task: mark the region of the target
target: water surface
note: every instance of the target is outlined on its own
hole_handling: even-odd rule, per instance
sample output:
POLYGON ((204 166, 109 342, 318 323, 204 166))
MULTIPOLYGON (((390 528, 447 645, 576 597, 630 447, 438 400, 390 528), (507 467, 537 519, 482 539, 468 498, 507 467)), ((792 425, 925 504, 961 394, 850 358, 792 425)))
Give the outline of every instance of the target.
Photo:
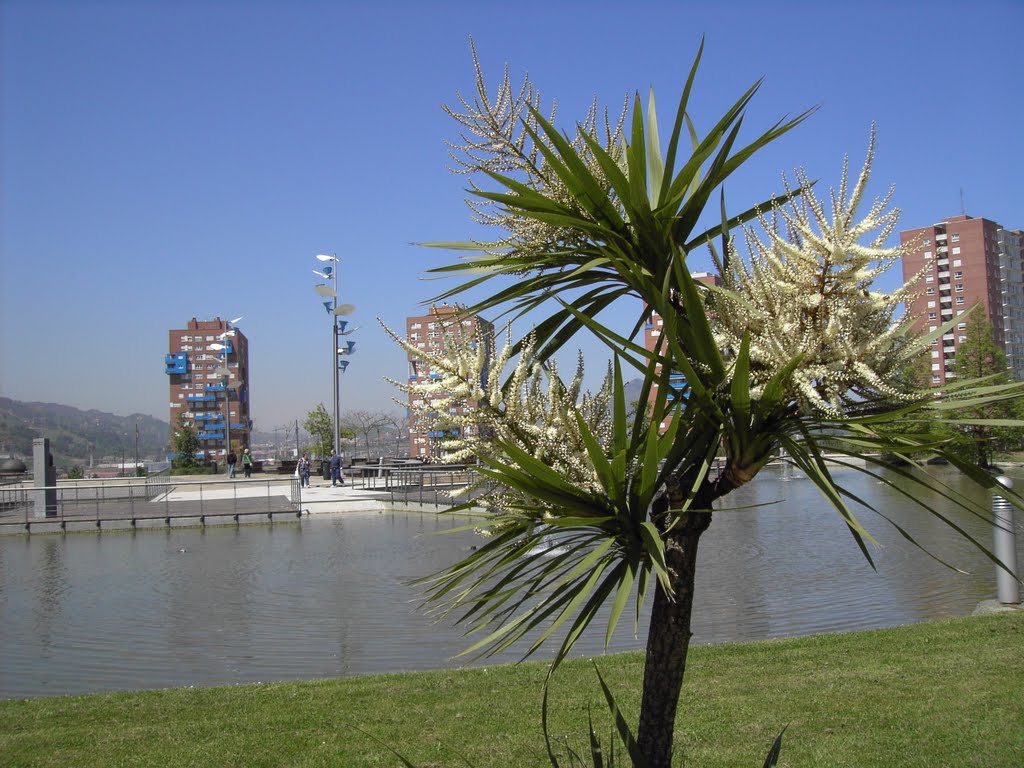
MULTIPOLYGON (((287 524, 0 537, 0 698, 329 677, 434 668, 461 664, 453 657, 469 643, 450 622, 434 623, 419 607, 418 592, 407 583, 455 561, 479 541, 470 533, 443 533, 466 522, 443 515, 358 513, 344 516, 314 516, 287 524)), ((877 571, 866 562, 841 520, 806 479, 782 480, 779 472, 769 471, 728 499, 733 506, 767 505, 719 513, 701 543, 694 615, 694 643, 713 643, 876 627, 970 613, 980 600, 995 597, 995 571, 988 560, 944 525, 914 509, 905 497, 851 470, 840 474, 850 488, 908 527, 922 544, 969 573, 951 571, 910 545, 882 520, 864 509, 862 520, 884 545, 871 550, 877 571)), ((981 521, 957 516, 957 522, 990 546, 992 530, 981 521)), ((579 644, 580 654, 603 653, 603 628, 597 628, 579 644)), ((643 647, 628 625, 617 632, 612 651, 643 647)), ((1024 562, 1024 537, 1018 536, 1018 561, 1024 562)), ((956 483, 956 474, 945 472, 941 477, 956 483)))

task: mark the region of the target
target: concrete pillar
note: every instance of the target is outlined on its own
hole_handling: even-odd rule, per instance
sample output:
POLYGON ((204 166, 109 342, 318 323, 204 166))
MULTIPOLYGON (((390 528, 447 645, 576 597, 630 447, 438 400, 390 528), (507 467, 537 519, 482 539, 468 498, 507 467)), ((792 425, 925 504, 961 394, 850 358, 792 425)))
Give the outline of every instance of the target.
POLYGON ((58 517, 58 511, 56 485, 56 470, 52 454, 50 451, 48 438, 35 438, 33 442, 33 455, 34 459, 33 470, 35 491, 34 512, 36 517, 58 517))
MULTIPOLYGON (((997 567, 997 600, 1001 605, 1020 605, 1020 600, 1017 575, 1015 530, 1014 525, 1014 514, 1012 504, 994 494, 992 503, 994 532, 994 554, 1010 571, 997 567)), ((1004 475, 996 479, 1000 484, 1009 489, 1013 488, 1013 481, 1004 475)))

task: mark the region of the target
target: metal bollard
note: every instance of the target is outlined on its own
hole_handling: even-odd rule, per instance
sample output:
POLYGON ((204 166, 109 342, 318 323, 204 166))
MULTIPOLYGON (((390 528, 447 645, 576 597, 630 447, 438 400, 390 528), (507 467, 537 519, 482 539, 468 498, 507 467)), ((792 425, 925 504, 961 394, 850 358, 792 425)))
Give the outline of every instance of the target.
MULTIPOLYGON (((1004 564, 1009 571, 997 566, 997 600, 1002 605, 1019 605, 1020 601, 1017 575, 1015 535, 1012 505, 1000 496, 993 494, 992 503, 994 542, 993 552, 997 559, 1004 564)), ((1013 481, 1005 476, 998 476, 997 482, 1008 489, 1013 489, 1013 481)))

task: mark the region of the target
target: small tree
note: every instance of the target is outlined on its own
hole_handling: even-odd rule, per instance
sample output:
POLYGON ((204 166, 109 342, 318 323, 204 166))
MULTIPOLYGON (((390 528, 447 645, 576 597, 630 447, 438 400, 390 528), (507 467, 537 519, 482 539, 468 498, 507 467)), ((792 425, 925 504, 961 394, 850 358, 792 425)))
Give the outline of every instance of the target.
POLYGON ((73 465, 68 468, 67 474, 67 479, 82 479, 84 476, 84 471, 81 465, 73 465))
MULTIPOLYGON (((849 191, 845 164, 840 188, 830 194, 831 216, 799 176, 800 188, 729 218, 709 230, 698 230, 706 206, 729 176, 755 152, 802 121, 805 115, 777 123, 744 147, 736 144, 746 106, 758 86, 749 89, 703 137, 695 129, 686 106, 701 54, 697 53, 669 137, 662 150, 653 95, 645 109, 637 96, 628 133, 599 118, 595 107, 568 137, 538 113, 539 99, 528 79, 517 92, 505 77, 494 99, 488 95, 476 60, 477 95, 449 112, 462 126, 464 142, 455 150, 465 171, 499 187, 493 193, 470 182, 476 218, 504 229, 497 243, 463 245, 460 261, 437 270, 462 276, 465 282, 434 300, 445 300, 502 280, 495 291, 466 309, 467 314, 503 309, 536 322, 530 336, 507 346, 521 357, 504 383, 499 380, 507 355, 487 369, 470 350, 457 350, 438 363, 443 392, 478 403, 493 427, 458 447, 481 459, 480 474, 497 489, 484 499, 496 513, 484 525, 490 541, 432 579, 430 597, 445 610, 457 611, 480 637, 469 651, 498 651, 536 631, 531 654, 560 628, 566 629, 552 665, 557 666, 595 617, 607 620, 606 638, 624 615, 638 621, 640 608, 653 590, 637 736, 627 742, 635 765, 670 766, 676 716, 689 647, 698 545, 720 499, 753 479, 780 447, 821 491, 869 562, 871 537, 850 508, 855 496, 833 475, 822 448, 839 436, 850 467, 889 483, 888 471, 928 488, 939 484, 928 476, 880 468, 876 451, 941 450, 943 446, 889 432, 888 425, 913 413, 956 412, 962 402, 1017 397, 1020 387, 978 389, 965 381, 939 395, 901 389, 899 374, 921 345, 895 313, 908 288, 889 295, 871 290, 871 282, 902 253, 883 245, 897 222, 886 196, 857 221, 872 156, 849 191), (616 357, 604 398, 582 399, 575 381, 566 387, 551 368, 554 354, 584 328, 605 342, 616 357), (724 289, 708 293, 690 274, 689 256, 720 235, 724 289), (624 296, 642 299, 632 332, 618 333, 595 317, 624 296), (620 365, 631 365, 644 377, 639 402, 652 402, 652 416, 628 414, 620 365), (730 233, 762 212, 763 236, 749 230, 750 266, 741 265, 730 233), (653 310, 663 321, 660 346, 652 352, 631 342, 653 310), (555 531, 560 537, 559 555, 538 544, 555 531), (725 464, 715 473, 712 460, 721 451, 725 464), (684 156, 685 133, 691 134, 692 154, 684 156), (807 200, 780 209, 799 193, 807 200)), ((1021 502, 986 473, 952 458, 980 486, 1021 502)), ((946 522, 921 493, 912 500, 946 522)), ((968 499, 955 500, 976 515, 987 511, 968 499)))
MULTIPOLYGON (((1020 403, 1005 401, 969 406, 957 414, 968 421, 953 428, 954 434, 961 438, 951 449, 964 459, 983 467, 991 467, 994 451, 1012 449, 1021 443, 1022 428, 1013 425, 1020 419, 1020 403)), ((982 305, 976 303, 967 319, 964 340, 960 342, 951 369, 957 379, 987 379, 993 384, 1003 384, 1010 381, 1010 371, 1006 355, 995 341, 992 326, 982 305)))
MULTIPOLYGON (((366 457, 369 458, 371 453, 370 436, 375 433, 379 436, 380 428, 392 424, 392 418, 389 414, 379 411, 369 411, 359 410, 350 412, 345 419, 349 422, 350 429, 354 434, 362 437, 366 452, 366 457)), ((378 441, 378 450, 380 450, 379 439, 378 441)))
POLYGON ((309 412, 303 423, 303 428, 310 434, 314 441, 314 446, 318 456, 322 459, 329 456, 334 444, 333 431, 333 420, 326 410, 324 404, 320 403, 315 409, 309 412))
POLYGON ((172 462, 172 467, 180 469, 190 469, 198 466, 196 456, 201 446, 195 430, 182 414, 179 414, 172 440, 173 449, 176 456, 172 462))

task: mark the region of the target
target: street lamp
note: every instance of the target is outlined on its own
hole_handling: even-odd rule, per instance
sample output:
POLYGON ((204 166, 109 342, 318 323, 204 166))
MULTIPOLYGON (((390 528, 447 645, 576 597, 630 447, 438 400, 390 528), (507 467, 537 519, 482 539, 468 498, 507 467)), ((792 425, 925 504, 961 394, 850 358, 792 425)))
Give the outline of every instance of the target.
POLYGON ((318 295, 327 299, 322 304, 332 320, 332 366, 333 388, 333 447, 336 455, 340 455, 339 426, 339 373, 344 371, 348 365, 348 360, 339 360, 340 355, 353 355, 355 342, 349 340, 343 347, 339 347, 339 337, 353 333, 357 328, 346 331, 347 322, 340 317, 351 315, 356 309, 352 304, 338 304, 338 271, 337 267, 338 259, 335 255, 320 254, 315 257, 323 265, 319 270, 313 269, 314 274, 329 282, 315 285, 315 289, 318 295))

